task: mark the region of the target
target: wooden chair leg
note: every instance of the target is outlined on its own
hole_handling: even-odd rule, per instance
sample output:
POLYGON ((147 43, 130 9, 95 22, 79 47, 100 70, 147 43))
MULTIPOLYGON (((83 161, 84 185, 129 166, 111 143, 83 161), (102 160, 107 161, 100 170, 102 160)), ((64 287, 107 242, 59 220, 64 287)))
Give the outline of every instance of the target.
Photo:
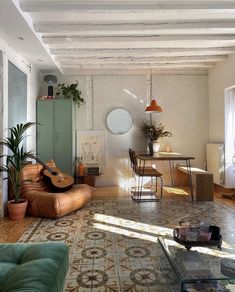
POLYGON ((163 199, 162 198, 163 183, 162 178, 161 176, 157 177, 156 178, 156 192, 155 193, 156 197, 156 201, 163 199), (157 192, 158 188, 157 183, 158 177, 160 180, 160 184, 161 182, 160 189, 160 196, 158 199, 157 192))

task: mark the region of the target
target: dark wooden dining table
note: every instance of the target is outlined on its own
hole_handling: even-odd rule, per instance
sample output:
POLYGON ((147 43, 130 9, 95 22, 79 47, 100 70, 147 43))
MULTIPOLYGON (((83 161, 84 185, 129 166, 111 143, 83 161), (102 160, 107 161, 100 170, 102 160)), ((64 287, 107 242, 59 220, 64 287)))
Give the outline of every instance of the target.
POLYGON ((173 165, 174 161, 185 161, 186 166, 188 175, 188 183, 190 191, 191 197, 192 202, 193 200, 193 187, 192 183, 191 164, 191 160, 195 159, 193 156, 185 155, 179 153, 171 152, 157 152, 152 155, 144 153, 139 153, 137 156, 139 160, 139 167, 143 169, 146 167, 146 163, 150 161, 168 161, 170 169, 171 181, 172 186, 174 186, 173 165))

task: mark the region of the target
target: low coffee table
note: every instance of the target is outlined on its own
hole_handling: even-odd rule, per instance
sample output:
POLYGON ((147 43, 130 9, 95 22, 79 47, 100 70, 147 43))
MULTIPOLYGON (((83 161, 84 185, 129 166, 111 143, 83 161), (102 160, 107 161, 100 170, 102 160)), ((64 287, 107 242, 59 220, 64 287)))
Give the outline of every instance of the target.
MULTIPOLYGON (((160 244, 168 259, 173 269, 181 283, 181 291, 187 291, 188 288, 196 288, 197 286, 202 287, 200 286, 206 285, 217 289, 217 281, 226 280, 235 280, 235 250, 231 248, 221 251, 215 249, 204 247, 198 247, 188 252, 184 247, 178 244, 172 239, 166 239, 160 236, 159 240, 160 244)), ((204 291, 203 289, 198 291, 204 291)), ((235 290, 235 284, 234 287, 235 290)))

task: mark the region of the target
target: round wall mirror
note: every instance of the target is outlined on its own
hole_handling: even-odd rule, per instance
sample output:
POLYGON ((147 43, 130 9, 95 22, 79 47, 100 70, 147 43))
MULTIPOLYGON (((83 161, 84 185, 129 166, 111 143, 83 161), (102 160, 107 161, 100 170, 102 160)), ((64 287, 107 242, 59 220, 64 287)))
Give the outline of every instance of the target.
POLYGON ((108 129, 114 134, 120 135, 123 134, 127 133, 131 129, 133 124, 133 120, 131 114, 126 110, 121 108, 118 108, 111 110, 107 116, 106 120, 107 126, 108 129))

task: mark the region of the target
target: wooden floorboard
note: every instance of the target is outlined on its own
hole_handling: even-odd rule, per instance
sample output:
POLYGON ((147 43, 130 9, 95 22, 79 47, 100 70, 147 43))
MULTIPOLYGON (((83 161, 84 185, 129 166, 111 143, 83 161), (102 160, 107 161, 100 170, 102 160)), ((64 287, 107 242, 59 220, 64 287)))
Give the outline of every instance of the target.
POLYGON ((33 221, 35 219, 31 217, 26 217, 25 219, 18 221, 14 221, 10 220, 7 218, 0 219, 0 243, 12 243, 17 241, 27 229, 33 221))

